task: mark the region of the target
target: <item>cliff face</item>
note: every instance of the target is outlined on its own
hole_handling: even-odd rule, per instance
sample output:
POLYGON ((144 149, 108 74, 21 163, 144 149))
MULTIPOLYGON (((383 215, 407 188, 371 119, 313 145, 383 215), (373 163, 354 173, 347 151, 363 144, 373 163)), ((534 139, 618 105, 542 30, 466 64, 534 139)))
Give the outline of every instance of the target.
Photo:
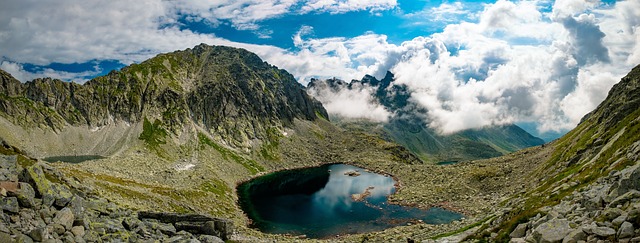
POLYGON ((82 85, 48 78, 21 83, 4 71, 0 72, 0 114, 14 124, 27 128, 48 128, 58 131, 68 126, 85 126, 95 128, 118 122, 130 124, 142 122, 146 117, 171 134, 179 135, 187 124, 193 124, 224 142, 234 146, 247 147, 253 139, 263 140, 268 138, 270 132, 292 124, 294 119, 314 120, 319 115, 326 117, 326 112, 319 102, 309 97, 292 75, 263 61, 256 55, 242 49, 201 44, 191 49, 160 55, 139 64, 135 64, 94 79, 82 85))

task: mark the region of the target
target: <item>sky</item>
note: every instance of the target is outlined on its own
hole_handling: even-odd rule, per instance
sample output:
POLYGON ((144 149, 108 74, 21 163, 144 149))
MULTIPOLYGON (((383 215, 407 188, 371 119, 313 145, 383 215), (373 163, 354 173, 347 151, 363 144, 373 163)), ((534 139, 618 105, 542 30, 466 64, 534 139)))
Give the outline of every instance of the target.
MULTIPOLYGON (((201 43, 232 46, 248 49, 270 63, 291 72, 304 86, 313 78, 361 79, 366 73, 382 78, 387 71, 394 72, 398 84, 406 84, 413 95, 412 101, 429 111, 424 117, 429 126, 444 134, 484 126, 517 123, 535 135, 553 137, 572 129, 585 114, 594 109, 606 96, 609 89, 634 66, 640 63, 640 0, 613 1, 609 0, 533 0, 529 1, 491 0, 446 1, 408 0, 138 0, 85 1, 74 0, 3 0, 0 4, 0 67, 23 82, 42 77, 51 77, 80 83, 130 64, 141 62, 158 54, 192 47, 201 43)), ((360 94, 331 96, 329 113, 383 121, 393 114, 360 94)))

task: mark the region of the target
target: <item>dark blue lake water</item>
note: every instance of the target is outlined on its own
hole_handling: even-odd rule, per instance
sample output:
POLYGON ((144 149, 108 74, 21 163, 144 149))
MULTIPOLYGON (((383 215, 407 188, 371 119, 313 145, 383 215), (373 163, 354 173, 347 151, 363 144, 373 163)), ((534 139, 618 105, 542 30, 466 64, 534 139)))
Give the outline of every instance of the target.
POLYGON ((421 220, 429 224, 441 224, 460 219, 464 215, 438 208, 433 208, 426 210, 387 203, 387 197, 395 192, 395 182, 392 177, 364 171, 364 169, 344 164, 335 164, 311 168, 283 171, 270 174, 239 185, 238 190, 241 206, 246 213, 253 221, 252 226, 266 233, 305 235, 310 238, 325 238, 339 235, 372 232, 421 220), (357 171, 360 175, 350 176, 344 173, 357 171))
POLYGON ((75 163, 79 163, 91 160, 94 160, 106 158, 106 157, 101 156, 97 155, 78 155, 76 156, 56 156, 43 158, 43 160, 47 161, 48 162, 60 162, 75 163))

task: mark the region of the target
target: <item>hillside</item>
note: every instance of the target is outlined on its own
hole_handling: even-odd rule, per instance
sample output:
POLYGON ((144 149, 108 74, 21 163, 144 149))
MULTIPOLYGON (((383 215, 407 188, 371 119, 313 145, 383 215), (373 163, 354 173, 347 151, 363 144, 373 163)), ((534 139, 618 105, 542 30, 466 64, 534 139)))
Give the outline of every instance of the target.
POLYGON ((336 79, 330 79, 324 80, 312 79, 308 86, 309 93, 323 102, 330 102, 324 98, 334 96, 330 94, 348 91, 362 92, 364 90, 371 90, 371 98, 383 106, 388 111, 394 114, 388 121, 379 126, 374 122, 333 117, 331 119, 342 127, 354 130, 367 131, 402 145, 421 158, 426 161, 441 162, 470 160, 495 157, 533 146, 542 145, 544 141, 528 133, 516 125, 507 125, 465 130, 452 134, 443 135, 428 126, 423 117, 428 111, 412 103, 411 96, 411 91, 407 89, 406 85, 394 83, 394 75, 388 71, 386 75, 381 81, 372 76, 367 75, 360 80, 354 80, 347 82, 336 79))
POLYGON ((553 149, 549 158, 538 165, 526 176, 535 181, 531 190, 501 203, 507 210, 495 217, 477 237, 490 237, 494 240, 505 241, 511 238, 521 241, 553 241, 562 240, 566 242, 607 240, 611 242, 628 242, 640 236, 639 231, 640 189, 640 93, 640 66, 637 66, 625 77, 611 89, 606 99, 593 111, 584 117, 581 123, 569 133, 551 144, 553 149), (492 236, 490 232, 499 233, 492 236))
POLYGON ((320 103, 310 98, 290 74, 264 62, 256 55, 245 50, 227 47, 200 45, 190 49, 160 55, 139 64, 135 64, 89 81, 83 85, 51 79, 38 79, 24 83, 19 82, 4 71, 0 71, 0 115, 8 122, 19 127, 12 129, 0 129, 1 137, 35 155, 39 155, 46 151, 48 155, 93 154, 108 156, 126 147, 143 128, 149 136, 144 141, 153 146, 164 143, 166 139, 195 137, 199 133, 203 133, 217 141, 238 148, 251 148, 281 132, 284 127, 293 125, 294 119, 315 120, 317 115, 326 117, 326 113, 320 103), (76 136, 93 138, 87 143, 68 143, 76 139, 56 139, 76 136), (56 133, 45 145, 38 136, 48 137, 52 132, 56 133), (84 126, 84 130, 73 129, 84 126))

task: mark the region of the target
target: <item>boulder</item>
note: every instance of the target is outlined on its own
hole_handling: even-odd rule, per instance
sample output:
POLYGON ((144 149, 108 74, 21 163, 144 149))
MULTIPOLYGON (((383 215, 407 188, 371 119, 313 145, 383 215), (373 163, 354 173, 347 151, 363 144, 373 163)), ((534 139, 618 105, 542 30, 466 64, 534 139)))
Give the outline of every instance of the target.
POLYGON ((624 211, 618 208, 608 208, 604 210, 598 218, 600 222, 609 221, 611 221, 615 219, 625 213, 624 211))
POLYGON ((38 242, 40 242, 47 238, 47 234, 48 234, 46 227, 41 227, 34 229, 29 232, 28 235, 29 236, 35 241, 38 242))
POLYGON ((512 238, 521 238, 525 236, 526 235, 527 225, 528 224, 525 223, 517 225, 517 227, 511 232, 509 236, 512 238))
POLYGON ((16 240, 12 242, 21 243, 32 243, 34 242, 32 238, 28 236, 23 234, 19 234, 14 240, 16 240))
POLYGON ((620 216, 611 221, 612 224, 617 228, 623 223, 626 221, 627 217, 627 216, 628 215, 624 214, 620 216))
POLYGON ((46 177, 44 171, 40 165, 36 164, 28 167, 24 169, 21 176, 21 180, 29 183, 34 188, 36 192, 36 196, 43 197, 43 205, 49 205, 54 204, 59 207, 63 207, 73 199, 73 195, 70 190, 67 186, 55 183, 50 182, 46 177))
POLYGON ((224 243, 224 241, 218 237, 210 235, 200 235, 198 238, 199 241, 203 243, 224 243))
POLYGON ((54 223, 56 223, 64 226, 66 230, 71 230, 75 218, 70 208, 63 208, 62 210, 58 211, 52 221, 54 223))
POLYGON ((74 236, 79 237, 83 237, 85 234, 85 228, 82 226, 74 226, 71 228, 71 232, 74 236))
POLYGON ((19 204, 17 198, 13 197, 3 197, 1 198, 0 199, 0 208, 2 208, 2 210, 13 213, 18 213, 20 209, 19 204))
POLYGON ((640 198, 640 192, 636 190, 631 190, 619 196, 612 201, 608 206, 609 207, 616 207, 619 205, 623 205, 627 202, 631 201, 631 200, 636 198, 640 198))
POLYGON ((18 188, 14 191, 12 191, 8 190, 8 196, 12 196, 17 198, 18 201, 20 206, 28 208, 31 208, 35 206, 35 192, 31 185, 27 183, 21 182, 18 183, 18 188))
POLYGON ((569 221, 565 219, 552 219, 540 225, 534 229, 533 234, 534 239, 539 242, 543 243, 547 242, 551 243, 556 242, 560 242, 573 230, 570 226, 569 221))
POLYGON ((17 162, 17 156, 15 155, 0 155, 0 181, 10 181, 17 182, 19 178, 18 177, 20 167, 17 162))
POLYGON ((635 229, 632 223, 624 221, 626 222, 622 223, 617 233, 619 239, 628 238, 630 238, 634 236, 635 229))
POLYGON ((126 229, 130 231, 134 231, 142 225, 142 221, 137 218, 131 217, 127 217, 126 219, 125 217, 122 223, 125 228, 126 229))
POLYGON ((13 241, 10 234, 7 232, 0 232, 0 242, 11 242, 13 241))
POLYGON ((565 243, 575 243, 579 241, 583 241, 587 239, 587 236, 585 232, 581 229, 577 229, 572 231, 566 236, 565 236, 562 242, 565 243))
POLYGON ((616 232, 614 229, 607 227, 595 227, 593 230, 593 234, 595 234, 601 237, 608 237, 613 236, 617 233, 616 232))
POLYGON ((171 236, 175 235, 177 233, 176 229, 173 224, 165 223, 157 223, 157 225, 155 225, 155 229, 159 230, 161 233, 166 235, 171 236))

